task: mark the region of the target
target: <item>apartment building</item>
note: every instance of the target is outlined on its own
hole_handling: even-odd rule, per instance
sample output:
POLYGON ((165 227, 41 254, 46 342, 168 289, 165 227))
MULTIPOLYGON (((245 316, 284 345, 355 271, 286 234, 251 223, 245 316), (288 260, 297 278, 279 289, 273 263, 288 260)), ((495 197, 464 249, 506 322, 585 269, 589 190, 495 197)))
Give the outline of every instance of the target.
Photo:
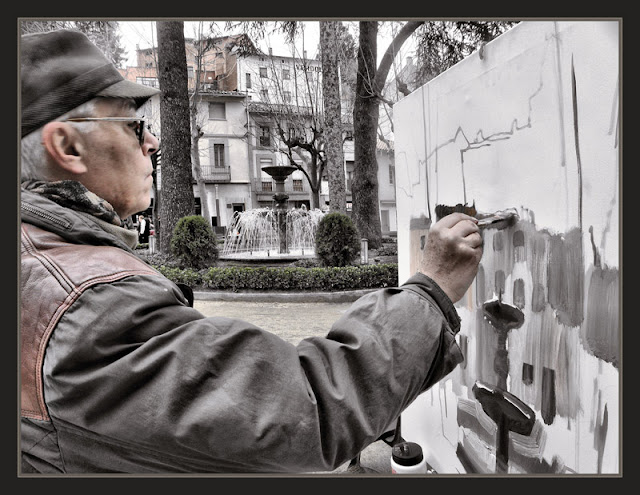
MULTIPOLYGON (((209 48, 199 54, 203 62, 198 71, 198 50, 191 40, 186 40, 189 91, 196 90, 196 75, 200 76, 198 88, 197 123, 203 133, 199 143, 199 159, 207 196, 202 199, 194 179, 194 193, 197 213, 202 214, 202 203, 206 201, 214 229, 221 234, 229 224, 235 212, 255 208, 272 206, 276 186, 272 177, 262 170, 265 166, 290 164, 290 159, 308 169, 309 153, 294 153, 289 158, 284 152, 280 132, 289 134, 310 126, 312 120, 318 117, 322 102, 320 61, 303 57, 273 55, 260 52, 245 34, 212 39, 209 48)), ((380 212, 383 234, 394 233, 396 229, 393 151, 381 142, 378 147, 380 212)), ((156 47, 137 50, 137 66, 120 70, 123 76, 132 81, 158 87, 156 47)), ((303 171, 294 171, 285 182, 285 192, 289 195, 289 207, 312 207, 312 191, 303 171)), ((353 170, 353 144, 351 130, 347 129, 344 151, 348 211, 351 205, 350 181, 353 170)), ((149 101, 143 109, 153 132, 161 139, 159 95, 149 101)), ((317 206, 325 210, 330 202, 326 172, 321 178, 317 206)), ((161 169, 157 181, 160 188, 161 169)))

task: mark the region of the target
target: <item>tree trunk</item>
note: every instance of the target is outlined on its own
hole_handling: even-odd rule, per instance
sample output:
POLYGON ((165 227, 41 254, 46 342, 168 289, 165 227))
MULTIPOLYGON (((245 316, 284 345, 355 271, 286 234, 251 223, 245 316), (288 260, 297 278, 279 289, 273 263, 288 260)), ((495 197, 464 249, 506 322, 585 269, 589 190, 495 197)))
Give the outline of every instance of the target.
POLYGON ((368 239, 368 246, 373 249, 380 248, 382 238, 379 212, 378 183, 377 177, 378 167, 376 155, 380 97, 394 57, 406 39, 425 21, 410 21, 405 24, 392 41, 382 58, 379 69, 376 69, 377 51, 377 21, 360 21, 358 61, 358 70, 356 84, 356 98, 354 106, 354 178, 352 187, 353 201, 353 218, 361 236, 368 239))
POLYGON ((160 106, 162 146, 161 194, 160 213, 159 251, 163 253, 170 252, 170 242, 173 230, 180 218, 194 214, 194 198, 192 184, 192 171, 190 155, 191 145, 189 115, 189 102, 187 88, 187 70, 183 21, 157 21, 158 47, 158 77, 162 94, 160 106))
POLYGON ((338 67, 337 30, 336 31, 338 21, 319 21, 322 69, 322 77, 324 110, 326 163, 329 188, 329 203, 330 211, 337 211, 346 214, 346 203, 345 180, 342 133, 341 105, 338 67))
POLYGON ((379 211, 376 146, 377 140, 376 132, 377 128, 379 111, 379 91, 373 86, 375 82, 377 51, 377 21, 359 21, 359 47, 357 59, 358 67, 356 86, 356 100, 354 106, 354 174, 352 186, 353 206, 352 215, 360 236, 367 239, 369 248, 376 249, 381 246, 381 228, 379 211))

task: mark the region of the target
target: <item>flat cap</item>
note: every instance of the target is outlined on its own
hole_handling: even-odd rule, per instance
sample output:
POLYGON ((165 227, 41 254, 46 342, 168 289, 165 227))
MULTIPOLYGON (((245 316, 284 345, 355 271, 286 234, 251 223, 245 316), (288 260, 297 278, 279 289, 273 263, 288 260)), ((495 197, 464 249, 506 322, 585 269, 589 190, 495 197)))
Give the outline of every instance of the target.
POLYGON ((48 122, 98 96, 133 98, 138 108, 150 97, 161 92, 158 89, 138 84, 124 79, 117 69, 97 47, 81 31, 61 30, 23 35, 20 40, 21 88, 21 116, 22 138, 48 122))

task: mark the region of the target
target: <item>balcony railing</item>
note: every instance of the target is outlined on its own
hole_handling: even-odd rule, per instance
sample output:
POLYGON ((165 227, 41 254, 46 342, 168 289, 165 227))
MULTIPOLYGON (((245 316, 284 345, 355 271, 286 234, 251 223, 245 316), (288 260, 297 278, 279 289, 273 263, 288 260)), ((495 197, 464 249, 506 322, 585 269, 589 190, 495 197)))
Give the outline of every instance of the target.
POLYGON ((230 182, 231 178, 230 167, 220 167, 209 165, 201 165, 201 169, 202 177, 205 181, 218 182, 230 182))
MULTIPOLYGON (((287 179, 284 184, 284 189, 286 193, 293 194, 307 194, 310 190, 307 180, 303 180, 295 179, 297 180, 287 179)), ((276 192, 276 185, 275 181, 262 179, 253 179, 254 190, 258 193, 270 193, 272 194, 276 192)))

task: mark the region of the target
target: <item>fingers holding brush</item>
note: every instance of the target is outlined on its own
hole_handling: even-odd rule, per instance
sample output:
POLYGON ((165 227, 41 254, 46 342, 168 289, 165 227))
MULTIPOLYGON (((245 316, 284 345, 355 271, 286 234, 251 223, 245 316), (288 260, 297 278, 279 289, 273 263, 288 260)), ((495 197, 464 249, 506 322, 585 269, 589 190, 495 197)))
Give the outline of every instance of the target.
POLYGON ((482 254, 482 238, 475 218, 460 212, 456 212, 446 216, 434 224, 430 230, 425 247, 420 271, 434 280, 455 303, 462 297, 475 277, 482 254))
POLYGON ((483 244, 483 239, 480 228, 478 224, 478 220, 476 218, 467 216, 466 218, 463 217, 451 227, 451 234, 456 237, 461 239, 463 248, 465 245, 472 249, 482 248, 483 244))

